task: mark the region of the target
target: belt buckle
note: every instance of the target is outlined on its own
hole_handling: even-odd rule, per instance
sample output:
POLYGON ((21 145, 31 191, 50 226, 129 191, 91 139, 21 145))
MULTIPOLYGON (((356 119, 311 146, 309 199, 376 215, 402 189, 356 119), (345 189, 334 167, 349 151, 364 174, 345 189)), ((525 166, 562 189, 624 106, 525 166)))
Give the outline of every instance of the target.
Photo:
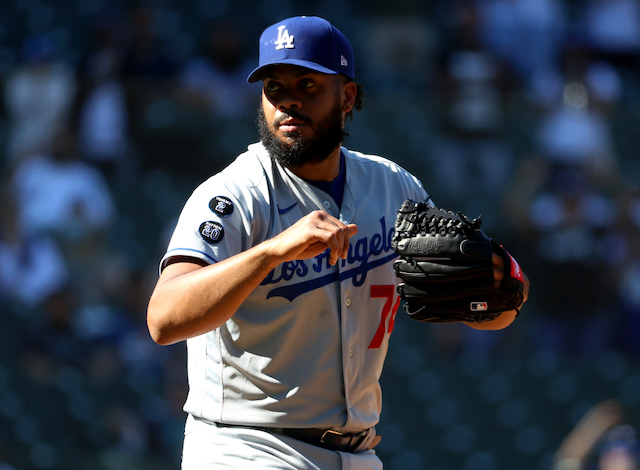
POLYGON ((365 430, 359 433, 344 433, 329 429, 323 433, 320 439, 320 444, 331 445, 324 441, 326 437, 329 436, 340 438, 342 440, 338 443, 335 443, 335 450, 347 451, 348 452, 353 452, 353 450, 359 446, 362 441, 368 434, 369 430, 365 430))
POLYGON ((334 430, 328 429, 322 435, 320 439, 320 442, 324 444, 325 442, 325 438, 328 434, 334 436, 344 436, 344 433, 339 432, 334 430))

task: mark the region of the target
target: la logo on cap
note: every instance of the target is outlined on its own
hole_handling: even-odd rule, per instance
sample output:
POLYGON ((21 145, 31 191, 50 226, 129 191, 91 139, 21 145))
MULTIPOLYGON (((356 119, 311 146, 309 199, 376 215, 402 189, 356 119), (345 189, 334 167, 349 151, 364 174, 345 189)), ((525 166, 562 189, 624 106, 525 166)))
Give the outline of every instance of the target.
POLYGON ((278 27, 278 38, 275 44, 276 46, 275 50, 280 50, 285 48, 292 49, 294 48, 294 36, 289 34, 287 29, 285 29, 287 25, 283 25, 278 27))
POLYGON ((306 68, 319 73, 330 74, 343 74, 354 80, 354 63, 352 47, 346 37, 325 19, 318 17, 307 17, 301 16, 283 20, 270 26, 264 30, 260 37, 258 66, 247 76, 247 82, 252 83, 262 79, 262 74, 265 68, 275 65, 292 65, 306 68))

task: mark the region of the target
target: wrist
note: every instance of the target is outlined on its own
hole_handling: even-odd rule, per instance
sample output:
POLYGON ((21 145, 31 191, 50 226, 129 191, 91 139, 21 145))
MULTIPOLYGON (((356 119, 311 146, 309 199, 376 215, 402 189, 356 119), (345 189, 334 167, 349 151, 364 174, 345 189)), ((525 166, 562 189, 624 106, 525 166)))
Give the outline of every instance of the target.
POLYGON ((258 262, 265 270, 270 271, 279 265, 286 261, 281 249, 279 241, 275 238, 268 239, 252 248, 253 251, 255 249, 258 262))

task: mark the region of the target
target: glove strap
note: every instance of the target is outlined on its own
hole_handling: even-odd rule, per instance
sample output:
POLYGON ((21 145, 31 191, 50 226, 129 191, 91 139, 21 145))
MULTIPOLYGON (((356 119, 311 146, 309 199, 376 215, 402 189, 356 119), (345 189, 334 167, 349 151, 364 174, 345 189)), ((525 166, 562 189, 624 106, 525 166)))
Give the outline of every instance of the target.
POLYGON ((514 307, 518 314, 523 301, 524 283, 524 274, 519 264, 511 254, 501 245, 492 240, 491 239, 492 248, 494 252, 502 257, 505 263, 504 278, 499 289, 504 292, 512 292, 518 295, 519 298, 514 307))

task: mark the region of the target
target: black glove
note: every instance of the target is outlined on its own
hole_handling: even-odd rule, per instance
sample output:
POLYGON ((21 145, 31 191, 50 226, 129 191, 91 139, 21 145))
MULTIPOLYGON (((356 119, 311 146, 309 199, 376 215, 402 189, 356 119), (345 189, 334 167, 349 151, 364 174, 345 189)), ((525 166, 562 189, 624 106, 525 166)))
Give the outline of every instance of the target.
POLYGON ((518 310, 524 300, 523 274, 517 262, 503 247, 487 237, 480 228, 482 222, 478 219, 470 220, 467 216, 431 206, 425 203, 406 200, 398 211, 392 246, 400 258, 393 263, 396 274, 402 281, 398 287, 398 293, 405 302, 404 307, 412 319, 427 322, 480 322, 496 319, 503 311, 518 310), (495 284, 492 257, 493 252, 501 256, 505 262, 504 279, 497 288, 495 284))

